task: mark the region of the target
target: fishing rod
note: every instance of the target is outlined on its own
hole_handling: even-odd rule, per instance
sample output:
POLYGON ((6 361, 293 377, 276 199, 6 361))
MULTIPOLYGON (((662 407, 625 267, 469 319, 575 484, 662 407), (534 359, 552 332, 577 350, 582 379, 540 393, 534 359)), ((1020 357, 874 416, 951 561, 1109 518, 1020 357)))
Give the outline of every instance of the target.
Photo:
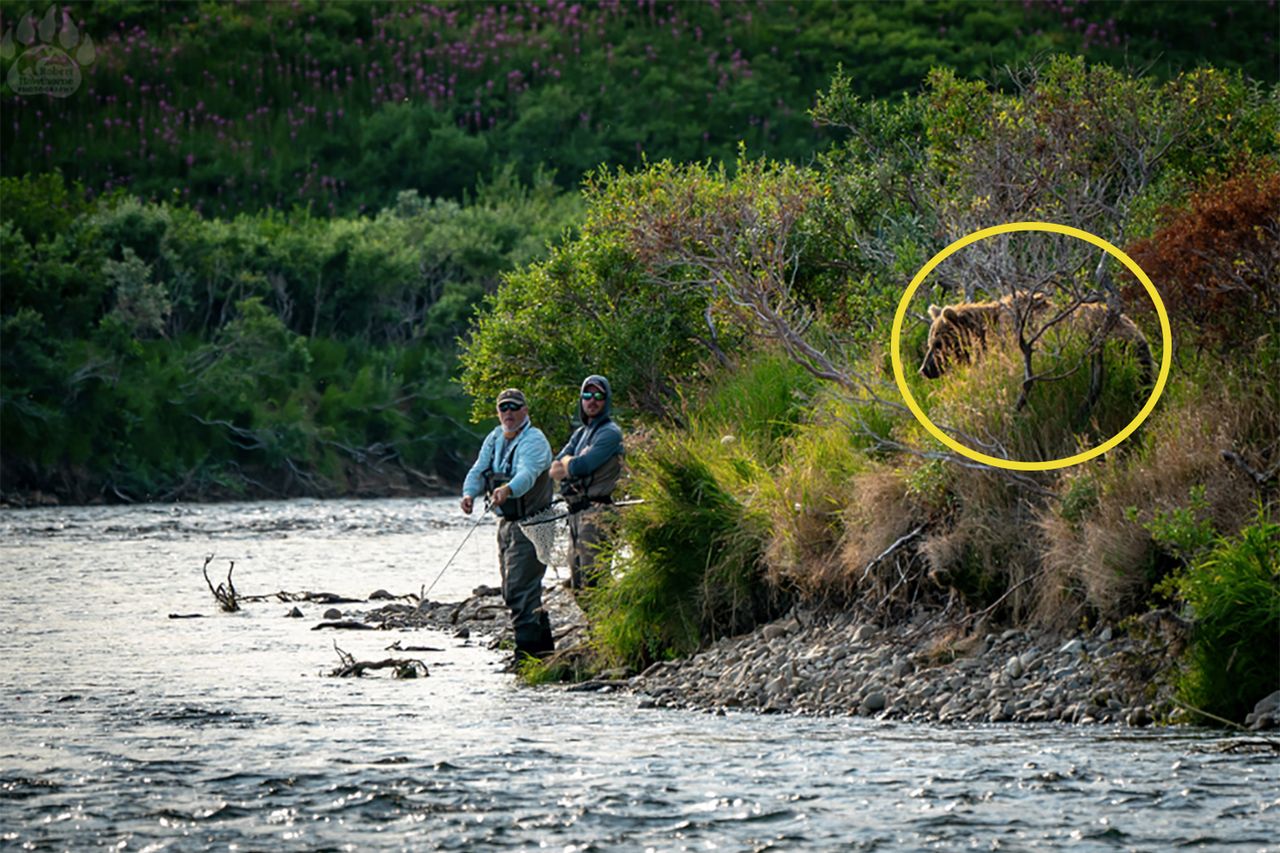
MULTIPOLYGON (((426 587, 420 596, 420 603, 427 601, 427 596, 450 566, 467 542, 472 534, 486 516, 490 508, 490 502, 487 495, 484 502, 484 511, 478 514, 476 521, 471 525, 463 539, 437 575, 430 586, 426 587)), ((532 527, 561 520, 568 517, 571 513, 566 513, 535 521, 521 523, 521 527, 532 527)), ((611 505, 618 506, 627 506, 645 503, 644 499, 636 499, 617 502, 611 505)), ((568 503, 562 498, 556 498, 549 506, 553 506, 557 503, 568 503)))
POLYGON ((486 496, 484 500, 484 510, 478 514, 476 519, 453 553, 444 565, 431 584, 420 594, 420 605, 427 600, 427 596, 450 566, 470 537, 485 518, 490 508, 490 499, 486 496))

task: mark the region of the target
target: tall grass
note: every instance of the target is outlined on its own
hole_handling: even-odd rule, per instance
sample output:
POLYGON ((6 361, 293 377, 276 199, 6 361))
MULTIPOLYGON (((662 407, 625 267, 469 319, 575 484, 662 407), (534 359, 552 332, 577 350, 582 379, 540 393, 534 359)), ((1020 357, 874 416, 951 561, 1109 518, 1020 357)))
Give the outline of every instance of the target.
MULTIPOLYGON (((1014 346, 992 346, 973 364, 955 364, 942 379, 929 382, 913 376, 914 390, 931 420, 967 446, 990 455, 1025 461, 1044 461, 1070 456, 1104 441, 1124 427, 1138 411, 1144 395, 1135 359, 1111 343, 1103 349, 1103 384, 1098 400, 1089 406, 1090 364, 1082 334, 1064 334, 1038 350, 1033 366, 1039 375, 1061 377, 1034 382, 1021 409, 1016 406, 1022 389, 1022 360, 1014 346)), ((1019 621, 1030 616, 1041 596, 1044 539, 1037 523, 1038 512, 1061 480, 1055 473, 1029 475, 1018 481, 989 469, 931 463, 911 466, 904 473, 910 492, 932 523, 919 546, 935 582, 959 590, 971 604, 985 607, 1003 598, 1004 615, 1019 621)), ((910 424, 904 432, 909 441, 928 447, 934 442, 918 424, 910 424)))
POLYGON ((1118 352, 1112 343, 1103 349, 1103 385, 1098 401, 1089 406, 1090 362, 1082 336, 1075 335, 1053 342, 1054 353, 1038 352, 1032 364, 1037 375, 1047 377, 1032 384, 1022 410, 1016 407, 1022 384, 1022 362, 1015 346, 992 346, 977 363, 956 365, 944 378, 926 387, 923 407, 935 423, 948 425, 958 433, 960 441, 991 455, 1026 461, 1042 461, 1069 456, 1107 440, 1130 422, 1144 401, 1147 389, 1141 388, 1136 360, 1118 352))
POLYGON ((764 582, 764 553, 769 527, 767 508, 775 499, 776 487, 766 461, 774 455, 780 439, 794 431, 800 421, 804 391, 813 381, 783 358, 765 353, 726 377, 700 399, 688 398, 685 408, 699 412, 688 418, 688 428, 660 430, 650 445, 632 459, 631 494, 644 502, 621 513, 615 532, 614 571, 586 600, 594 644, 606 660, 639 669, 647 663, 690 653, 709 640, 748 629, 774 613, 781 600, 764 582))
POLYGON ((1232 535, 1250 519, 1250 507, 1258 492, 1256 483, 1239 467, 1224 460, 1223 451, 1239 454, 1247 463, 1264 470, 1280 442, 1280 398, 1268 367, 1275 357, 1254 351, 1243 369, 1210 357, 1199 363, 1186 363, 1175 375, 1151 419, 1124 447, 1102 459, 1063 472, 1056 489, 1061 498, 1038 511, 1041 560, 1046 576, 1039 586, 1039 618, 1058 623, 1073 623, 1083 614, 1111 620, 1140 609, 1156 584, 1182 557, 1154 540, 1149 528, 1153 519, 1184 507, 1194 488, 1204 493, 1204 516, 1220 534, 1232 535))

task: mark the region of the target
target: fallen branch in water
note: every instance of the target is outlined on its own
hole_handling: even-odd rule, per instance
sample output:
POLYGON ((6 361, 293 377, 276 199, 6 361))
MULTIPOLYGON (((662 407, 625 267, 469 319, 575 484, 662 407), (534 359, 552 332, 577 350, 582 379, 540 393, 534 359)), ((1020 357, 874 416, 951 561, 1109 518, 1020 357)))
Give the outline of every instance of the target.
POLYGON ((393 677, 405 679, 429 676, 428 668, 423 661, 416 659, 386 659, 372 662, 356 661, 354 657, 337 646, 335 641, 334 646, 342 664, 329 673, 331 677, 360 677, 367 671, 388 668, 393 669, 393 677))
POLYGON ((397 640, 385 648, 385 650, 404 651, 431 652, 439 652, 446 651, 442 648, 429 646, 402 646, 401 641, 397 640))
POLYGON ((344 620, 340 621, 332 621, 322 622, 313 627, 312 630, 319 630, 327 628, 351 630, 376 630, 375 626, 362 622, 351 620, 344 620))
POLYGON ((225 585, 220 583, 215 589, 207 573, 207 567, 214 558, 211 554, 205 561, 202 572, 209 588, 223 611, 228 612, 236 612, 240 609, 236 592, 232 580, 232 573, 234 569, 234 561, 231 560, 225 585))
POLYGON ((306 591, 295 593, 280 591, 275 593, 254 595, 247 595, 239 597, 242 602, 259 602, 268 601, 272 599, 287 603, 298 602, 307 602, 325 604, 354 603, 364 603, 366 599, 352 598, 328 592, 312 592, 306 591))

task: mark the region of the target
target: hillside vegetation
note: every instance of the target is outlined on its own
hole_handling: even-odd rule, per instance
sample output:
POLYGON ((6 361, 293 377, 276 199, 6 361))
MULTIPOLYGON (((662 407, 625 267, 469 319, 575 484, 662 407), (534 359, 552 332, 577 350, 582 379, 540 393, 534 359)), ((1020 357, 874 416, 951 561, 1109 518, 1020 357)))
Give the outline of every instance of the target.
POLYGON ((469 462, 496 390, 520 384, 554 443, 567 436, 574 389, 587 371, 610 375, 632 440, 630 491, 646 500, 618 523, 613 576, 589 602, 599 660, 638 667, 754 625, 798 601, 836 603, 887 621, 924 606, 965 613, 970 622, 1119 623, 1152 607, 1195 616, 1181 689, 1188 705, 1234 718, 1277 671, 1277 473, 1280 469, 1280 166, 1280 63, 1274 4, 1173 2, 699 3, 104 3, 0 15, 0 56, 8 69, 65 47, 83 79, 67 97, 21 94, 0 79, 0 492, 8 502, 201 499, 256 496, 422 493, 450 488, 469 462), (1166 342, 1152 302, 1121 264, 1074 238, 1039 233, 982 241, 940 267, 908 307, 901 351, 910 391, 928 417, 965 446, 1010 459, 1046 462, 1097 446, 1131 421, 1151 391, 1130 346, 1102 349, 1063 326, 1037 329, 929 381, 915 373, 928 329, 927 306, 1037 293, 1067 315, 1085 303, 1129 314, 1172 370, 1155 411, 1122 446, 1086 464, 1046 472, 993 469, 944 447, 907 411, 890 373, 889 320, 914 271, 955 239, 993 224, 1027 220, 1065 223, 1108 240, 1138 261, 1156 283, 1173 329, 1166 342))
POLYGON ((348 2, 198 3, 102 0, 65 7, 67 17, 43 12, 23 27, 24 6, 8 3, 0 12, 0 31, 9 31, 5 63, 31 45, 93 42, 80 89, 66 98, 16 96, 0 78, 6 109, 0 132, 6 176, 58 170, 96 196, 121 186, 144 199, 180 203, 212 216, 302 205, 317 215, 348 215, 390 207, 402 189, 455 200, 509 164, 527 185, 541 168, 566 190, 601 163, 636 167, 642 160, 733 161, 738 143, 772 157, 806 164, 827 143, 807 115, 815 95, 842 65, 858 95, 883 97, 914 90, 931 67, 949 67, 965 79, 995 79, 1003 67, 1051 52, 1080 53, 1094 60, 1133 63, 1162 78, 1206 62, 1272 83, 1280 72, 1274 10, 1265 3, 987 2, 956 0, 929 3, 739 2, 680 3, 627 0, 600 2, 348 2))
MULTIPOLYGON (((937 70, 919 94, 888 101, 861 99, 842 75, 819 97, 815 120, 844 133, 813 168, 745 156, 733 169, 662 162, 636 170, 601 170, 587 183, 587 215, 579 236, 509 280, 485 307, 463 356, 464 382, 478 400, 497 390, 493 362, 509 366, 502 377, 560 405, 584 363, 611 376, 649 425, 632 453, 630 492, 645 502, 620 514, 611 577, 587 602, 601 659, 639 668, 775 617, 796 601, 837 603, 888 621, 934 606, 983 624, 1118 624, 1155 606, 1195 616, 1183 693, 1190 706, 1237 720, 1276 686, 1280 555, 1274 520, 1280 462, 1280 182, 1277 97, 1235 75, 1206 68, 1162 82, 1072 58, 1015 69, 1002 90, 937 70), (1154 414, 1119 448, 1087 463, 1049 471, 1008 471, 977 464, 943 446, 907 411, 888 371, 889 324, 905 284, 923 263, 952 241, 988 224, 1024 220, 1066 222, 1114 241, 1149 268, 1172 325, 1172 371, 1154 414), (607 333, 585 312, 547 327, 536 305, 563 303, 610 307, 607 333)), ((910 305, 902 350, 909 388, 931 420, 969 448, 1016 461, 1059 460, 1100 444, 1131 421, 1153 389, 1139 369, 1134 347, 1105 346, 1102 394, 1090 407, 1087 341, 1047 335, 1030 354, 1031 382, 1020 351, 991 345, 982 358, 929 381, 916 374, 929 319, 924 307, 1033 291, 1067 310, 1085 300, 1117 304, 1144 329, 1158 366, 1167 349, 1152 301, 1117 261, 1075 238, 1023 233, 981 242, 941 266, 910 305)))

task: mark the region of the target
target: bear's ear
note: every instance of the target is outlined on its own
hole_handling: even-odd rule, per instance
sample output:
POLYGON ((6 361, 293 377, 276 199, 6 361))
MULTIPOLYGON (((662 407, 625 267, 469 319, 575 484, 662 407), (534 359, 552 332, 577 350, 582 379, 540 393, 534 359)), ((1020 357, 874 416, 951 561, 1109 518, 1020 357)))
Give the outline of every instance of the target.
POLYGON ((961 322, 961 313, 952 306, 946 306, 941 311, 942 318, 951 323, 955 323, 957 324, 961 322))
POLYGON ((930 304, 928 308, 928 313, 931 320, 936 320, 941 314, 943 309, 935 304, 930 304))

